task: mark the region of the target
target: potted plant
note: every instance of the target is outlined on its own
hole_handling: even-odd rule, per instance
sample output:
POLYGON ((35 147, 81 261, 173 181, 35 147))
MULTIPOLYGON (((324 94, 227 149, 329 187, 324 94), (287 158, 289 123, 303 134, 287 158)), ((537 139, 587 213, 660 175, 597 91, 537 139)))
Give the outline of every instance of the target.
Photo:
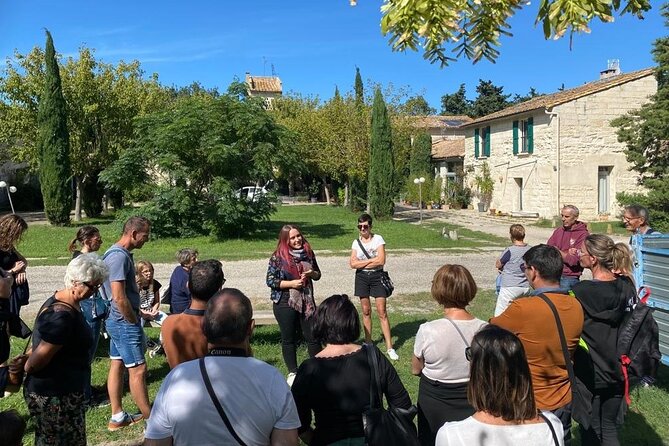
POLYGON ((494 181, 491 175, 489 166, 485 161, 481 167, 480 175, 477 175, 474 180, 474 184, 477 188, 477 196, 479 199, 478 208, 479 212, 486 212, 491 204, 494 187, 494 181))
POLYGON ((320 187, 318 183, 314 181, 307 187, 307 191, 310 197, 310 202, 314 203, 318 201, 318 196, 320 191, 320 187))

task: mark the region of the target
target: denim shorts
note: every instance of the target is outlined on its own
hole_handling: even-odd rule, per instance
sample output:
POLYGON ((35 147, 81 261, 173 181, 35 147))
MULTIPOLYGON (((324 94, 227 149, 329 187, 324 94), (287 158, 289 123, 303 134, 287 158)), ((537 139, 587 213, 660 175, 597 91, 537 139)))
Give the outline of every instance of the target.
POLYGON ((131 368, 145 363, 146 341, 143 329, 140 324, 131 324, 124 320, 119 321, 114 319, 113 316, 107 319, 106 324, 106 328, 110 338, 110 359, 122 360, 126 368, 131 368))

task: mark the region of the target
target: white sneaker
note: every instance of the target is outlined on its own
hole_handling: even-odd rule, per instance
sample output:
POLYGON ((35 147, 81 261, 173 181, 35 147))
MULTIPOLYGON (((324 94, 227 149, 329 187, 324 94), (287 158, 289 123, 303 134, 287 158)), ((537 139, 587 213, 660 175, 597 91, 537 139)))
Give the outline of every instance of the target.
POLYGON ((392 348, 387 350, 387 354, 390 359, 394 361, 398 360, 399 358, 398 354, 396 353, 395 349, 392 348))
POLYGON ((290 388, 292 386, 296 376, 296 373, 292 372, 287 375, 287 380, 286 380, 290 388))

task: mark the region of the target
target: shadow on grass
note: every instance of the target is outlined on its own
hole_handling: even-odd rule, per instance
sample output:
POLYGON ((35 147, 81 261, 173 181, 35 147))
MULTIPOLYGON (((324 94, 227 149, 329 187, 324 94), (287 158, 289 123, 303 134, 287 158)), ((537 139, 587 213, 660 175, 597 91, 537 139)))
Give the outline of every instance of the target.
MULTIPOLYGON (((428 319, 423 318, 410 321, 406 322, 402 322, 392 327, 392 333, 396 338, 394 345, 394 347, 396 350, 400 348, 409 340, 415 337, 416 334, 420 325, 428 321, 426 320, 428 319)), ((409 347, 413 350, 413 345, 409 347)))
POLYGON ((298 226, 307 237, 328 238, 342 236, 350 233, 350 230, 345 228, 344 224, 316 224, 299 221, 269 221, 263 223, 258 230, 252 233, 248 238, 255 240, 277 240, 279 232, 284 225, 291 224, 298 226))
POLYGON ((629 410, 625 418, 623 427, 619 436, 622 444, 624 445, 647 446, 661 446, 666 444, 660 436, 655 431, 642 414, 629 410))

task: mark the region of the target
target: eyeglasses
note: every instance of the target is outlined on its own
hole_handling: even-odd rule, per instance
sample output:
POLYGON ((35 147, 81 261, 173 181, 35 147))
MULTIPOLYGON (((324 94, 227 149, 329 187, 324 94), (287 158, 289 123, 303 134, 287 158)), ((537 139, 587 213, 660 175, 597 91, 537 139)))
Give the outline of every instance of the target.
POLYGON ((524 272, 530 267, 525 264, 526 263, 521 263, 523 264, 520 264, 520 269, 523 273, 524 272))
POLYGON ((622 217, 624 221, 628 221, 635 220, 639 218, 638 216, 624 216, 622 217))
POLYGON ((223 278, 221 285, 222 288, 225 283, 226 283, 227 279, 223 278))
POLYGON ((99 289, 102 285, 103 284, 98 284, 96 285, 92 284, 89 282, 82 282, 82 284, 83 284, 89 288, 90 290, 95 291, 99 290, 99 289))
POLYGON ((357 226, 359 230, 367 229, 371 226, 369 225, 358 224, 357 226))

